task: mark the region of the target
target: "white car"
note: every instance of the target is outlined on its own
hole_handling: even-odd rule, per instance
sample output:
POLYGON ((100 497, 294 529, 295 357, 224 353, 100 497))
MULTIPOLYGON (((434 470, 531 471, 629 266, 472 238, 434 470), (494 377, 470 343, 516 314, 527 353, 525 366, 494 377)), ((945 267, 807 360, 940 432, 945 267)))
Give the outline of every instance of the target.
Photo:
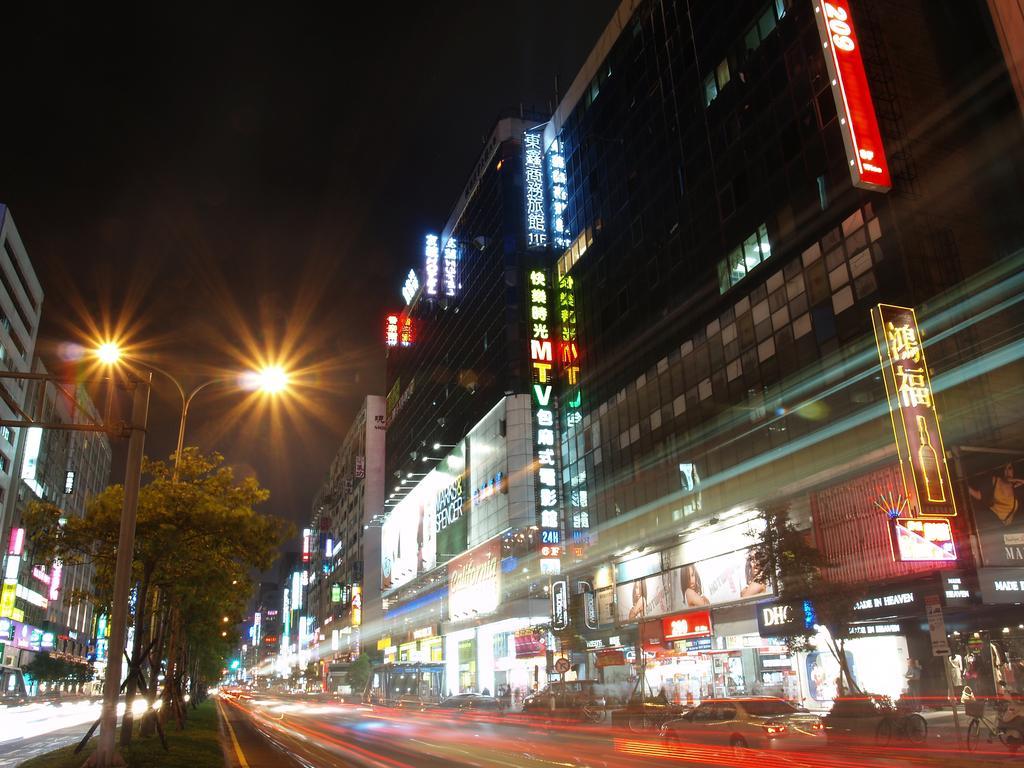
POLYGON ((770 697, 751 697, 730 699, 706 700, 682 717, 668 722, 661 729, 662 736, 670 743, 696 743, 731 747, 736 751, 751 749, 765 749, 798 750, 826 745, 824 726, 820 718, 781 699, 770 697))

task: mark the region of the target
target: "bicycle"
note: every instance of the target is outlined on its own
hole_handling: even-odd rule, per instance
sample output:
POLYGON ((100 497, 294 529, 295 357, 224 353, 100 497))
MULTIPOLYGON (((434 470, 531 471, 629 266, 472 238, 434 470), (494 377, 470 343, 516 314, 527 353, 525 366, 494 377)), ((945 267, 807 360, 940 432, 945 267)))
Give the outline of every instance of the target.
POLYGON ((905 712, 901 713, 897 711, 895 714, 887 715, 880 721, 876 729, 876 744, 883 746, 888 745, 894 737, 905 740, 916 745, 924 744, 927 739, 928 728, 926 720, 919 714, 914 712, 905 712))
POLYGON ((982 724, 985 728, 988 744, 998 739, 1013 755, 1021 748, 1021 740, 1011 735, 1007 728, 1001 721, 1001 717, 1008 707, 1010 702, 996 700, 993 704, 997 715, 993 721, 986 716, 986 701, 970 698, 963 701, 966 714, 972 718, 967 729, 967 747, 969 751, 975 751, 980 743, 982 724))

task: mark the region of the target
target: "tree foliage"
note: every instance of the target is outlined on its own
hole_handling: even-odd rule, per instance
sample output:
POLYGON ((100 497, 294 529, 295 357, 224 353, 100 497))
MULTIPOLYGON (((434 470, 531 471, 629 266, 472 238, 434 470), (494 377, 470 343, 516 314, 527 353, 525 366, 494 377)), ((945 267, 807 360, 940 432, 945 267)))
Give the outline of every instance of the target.
POLYGON ((795 621, 789 625, 789 634, 784 639, 793 651, 804 651, 816 648, 822 641, 838 663, 840 671, 839 689, 841 694, 847 687, 855 692, 860 690, 851 675, 845 651, 845 643, 853 637, 850 627, 856 620, 855 606, 867 593, 867 585, 830 578, 834 564, 813 544, 807 532, 799 529, 791 519, 789 505, 771 505, 762 512, 764 527, 751 550, 751 563, 760 581, 773 584, 779 601, 798 616, 805 615, 808 622, 795 621))
POLYGON ((362 653, 348 668, 348 683, 354 693, 363 693, 369 680, 372 669, 372 664, 370 658, 366 653, 362 653))
POLYGON ((51 655, 46 652, 40 652, 24 667, 23 671, 26 675, 39 682, 59 682, 79 684, 92 680, 94 673, 93 667, 89 664, 82 662, 75 662, 51 655))
MULTIPOLYGON (((238 479, 219 453, 201 454, 196 448, 185 449, 175 471, 174 461, 145 460, 139 497, 133 563, 135 646, 131 654, 138 663, 143 637, 175 637, 167 652, 188 654, 188 673, 215 680, 237 640, 232 630, 241 618, 251 587, 249 571, 266 569, 273 563, 280 542, 292 535, 291 525, 274 516, 258 513, 255 508, 267 501, 270 493, 253 478, 238 479), (160 626, 173 619, 174 627, 160 626)), ((98 611, 109 612, 124 491, 121 485, 111 485, 88 504, 85 516, 60 522, 61 511, 51 504, 34 504, 24 515, 36 559, 47 562, 57 558, 67 564, 90 562, 96 567, 90 599, 98 611)))

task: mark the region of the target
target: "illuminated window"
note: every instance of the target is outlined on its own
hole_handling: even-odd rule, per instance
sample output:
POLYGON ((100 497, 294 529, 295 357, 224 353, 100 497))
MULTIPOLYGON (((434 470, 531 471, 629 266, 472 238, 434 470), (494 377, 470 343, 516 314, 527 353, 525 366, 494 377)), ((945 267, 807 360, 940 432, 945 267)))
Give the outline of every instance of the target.
POLYGON ((65 494, 71 494, 74 492, 75 484, 75 471, 69 469, 66 473, 65 487, 64 490, 65 494))
POLYGON ((767 260, 771 255, 771 247, 765 223, 761 224, 758 229, 745 239, 742 244, 733 249, 724 260, 720 261, 717 269, 720 292, 724 293, 735 285, 760 264, 767 260))
POLYGON ((11 429, 5 425, 0 427, 0 438, 9 443, 13 442, 12 441, 12 434, 11 429))
POLYGON ((714 73, 710 73, 705 79, 704 83, 705 105, 708 106, 718 97, 718 90, 715 78, 714 73))
POLYGON ((721 91, 729 82, 731 78, 728 60, 723 59, 716 68, 715 73, 715 77, 719 91, 721 91))

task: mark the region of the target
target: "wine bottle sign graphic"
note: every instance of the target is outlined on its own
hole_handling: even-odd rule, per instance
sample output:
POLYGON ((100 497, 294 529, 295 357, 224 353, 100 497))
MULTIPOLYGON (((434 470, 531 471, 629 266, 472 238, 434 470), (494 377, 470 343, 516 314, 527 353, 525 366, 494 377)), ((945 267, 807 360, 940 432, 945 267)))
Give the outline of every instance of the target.
POLYGON ((918 454, 919 464, 923 477, 926 495, 929 502, 937 503, 946 502, 946 491, 938 456, 936 451, 931 442, 926 419, 920 415, 916 415, 916 420, 919 436, 918 454))

